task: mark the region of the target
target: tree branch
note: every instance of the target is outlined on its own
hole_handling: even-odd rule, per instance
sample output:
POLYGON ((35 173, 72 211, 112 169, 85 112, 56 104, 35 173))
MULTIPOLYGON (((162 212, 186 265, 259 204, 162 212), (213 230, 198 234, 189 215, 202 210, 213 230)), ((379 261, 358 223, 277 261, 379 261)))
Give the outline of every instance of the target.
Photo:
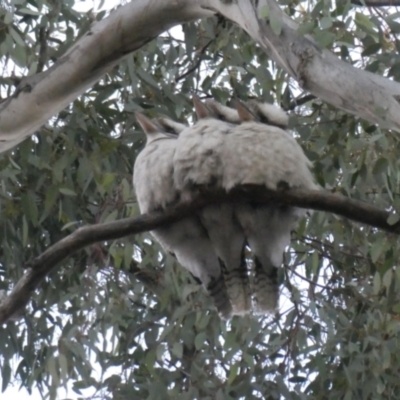
POLYGON ((297 33, 298 24, 289 18, 279 7, 275 0, 259 0, 257 9, 253 0, 228 1, 212 0, 161 2, 149 0, 139 0, 125 5, 97 24, 48 70, 42 73, 23 79, 14 95, 0 105, 0 153, 15 146, 35 131, 52 116, 61 110, 93 84, 128 54, 138 49, 164 31, 175 25, 210 15, 210 11, 219 13, 237 24, 247 31, 254 40, 258 41, 264 51, 293 77, 306 90, 335 106, 384 127, 400 130, 400 106, 397 99, 400 94, 400 84, 367 71, 362 71, 339 59, 328 50, 320 48, 312 38, 297 33), (268 22, 273 19, 281 24, 280 34, 276 34, 268 22), (268 9, 268 18, 263 19, 258 16, 268 9))
POLYGON ((199 68, 200 65, 203 60, 203 56, 208 47, 217 39, 218 35, 218 34, 205 45, 203 47, 198 54, 198 59, 195 64, 182 74, 175 78, 175 82, 179 82, 181 80, 185 78, 199 68))
POLYGON ((217 12, 238 25, 243 29, 257 42, 270 58, 278 64, 291 76, 298 81, 299 85, 305 90, 338 108, 377 124, 384 128, 391 128, 400 132, 400 83, 394 81, 373 73, 356 68, 350 64, 341 60, 329 50, 320 47, 310 35, 303 35, 298 32, 299 25, 283 12, 275 0, 227 0, 223 1, 209 0, 203 0, 202 4, 210 10, 217 12), (268 15, 262 19, 260 15, 268 15), (274 24, 269 23, 273 20, 274 24))
POLYGON ((378 7, 389 7, 398 6, 400 5, 400 1, 398 0, 367 0, 363 1, 359 0, 351 0, 352 4, 357 6, 378 7))
POLYGON ((292 103, 290 103, 287 109, 288 110, 294 110, 295 108, 307 103, 308 102, 313 100, 317 98, 313 95, 309 94, 310 95, 305 95, 295 99, 294 100, 292 103))
POLYGON ((97 23, 81 38, 49 69, 30 77, 23 78, 15 93, 5 101, 0 104, 0 153, 14 147, 38 129, 50 118, 64 108, 127 56, 173 26, 213 14, 199 7, 196 2, 184 0, 165 1, 143 0, 136 0, 125 5, 113 12, 105 19, 97 23))
POLYGON ((113 222, 86 226, 79 229, 53 245, 25 266, 27 270, 23 276, 17 283, 11 293, 0 305, 0 323, 4 323, 16 312, 28 303, 32 294, 42 281, 60 262, 68 257, 73 253, 93 243, 121 238, 130 235, 145 232, 172 223, 190 215, 207 205, 229 201, 233 202, 250 201, 260 203, 272 202, 330 212, 334 213, 354 221, 366 224, 396 234, 400 234, 400 222, 391 225, 387 222, 392 213, 386 211, 364 202, 351 199, 341 195, 333 194, 323 191, 314 191, 295 189, 274 192, 261 187, 249 186, 234 189, 230 194, 220 191, 203 193, 197 200, 190 204, 180 204, 165 211, 142 215, 113 222))
POLYGON ((358 69, 339 59, 330 51, 319 47, 313 38, 298 33, 298 24, 282 11, 275 0, 177 0, 171 1, 135 0, 123 6, 95 25, 81 38, 48 70, 30 77, 23 78, 14 94, 0 104, 0 153, 14 147, 38 129, 52 116, 63 109, 128 55, 141 47, 166 30, 176 25, 218 13, 234 22, 248 32, 251 37, 258 42, 263 50, 295 79, 304 90, 339 108, 382 126, 400 131, 400 84, 382 76, 358 69), (264 19, 259 15, 268 15, 264 19))

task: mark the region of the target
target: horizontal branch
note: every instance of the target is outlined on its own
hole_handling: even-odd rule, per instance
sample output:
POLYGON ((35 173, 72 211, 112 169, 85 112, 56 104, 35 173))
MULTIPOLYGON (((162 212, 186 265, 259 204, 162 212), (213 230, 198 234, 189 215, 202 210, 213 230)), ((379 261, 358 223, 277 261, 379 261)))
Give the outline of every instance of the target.
POLYGON ((398 6, 400 5, 400 1, 398 0, 351 0, 351 4, 359 6, 378 7, 391 7, 398 6))
POLYGON ((235 189, 229 194, 219 191, 205 193, 191 204, 181 204, 161 212, 155 212, 104 224, 89 225, 78 229, 74 232, 50 247, 40 255, 24 266, 26 271, 22 278, 18 281, 10 295, 0 304, 0 323, 4 323, 16 312, 28 303, 32 294, 46 276, 61 262, 77 251, 93 243, 116 239, 152 230, 179 220, 192 214, 205 206, 216 203, 250 201, 260 203, 273 202, 317 210, 331 212, 357 222, 363 223, 396 234, 400 234, 400 222, 391 225, 387 222, 391 213, 364 202, 351 199, 341 195, 333 194, 323 191, 314 191, 295 189, 274 192, 257 186, 248 186, 235 189))

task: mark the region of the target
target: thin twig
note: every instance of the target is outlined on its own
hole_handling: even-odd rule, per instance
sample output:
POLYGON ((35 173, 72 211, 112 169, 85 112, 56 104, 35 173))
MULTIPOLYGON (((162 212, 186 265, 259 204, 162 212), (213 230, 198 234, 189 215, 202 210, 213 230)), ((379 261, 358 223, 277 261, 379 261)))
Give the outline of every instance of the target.
POLYGON ((197 69, 200 65, 203 60, 203 55, 206 50, 211 44, 213 42, 216 40, 216 37, 212 39, 204 46, 203 47, 199 53, 199 57, 196 63, 184 73, 181 75, 175 78, 175 81, 176 83, 183 79, 187 76, 189 75, 197 69))

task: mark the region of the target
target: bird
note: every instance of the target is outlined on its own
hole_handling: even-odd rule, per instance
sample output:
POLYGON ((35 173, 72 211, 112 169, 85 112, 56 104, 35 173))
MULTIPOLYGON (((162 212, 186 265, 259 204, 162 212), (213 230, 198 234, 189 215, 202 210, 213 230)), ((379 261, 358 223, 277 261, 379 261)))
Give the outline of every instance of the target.
MULTIPOLYGON (((247 106, 237 100, 236 107, 240 119, 242 123, 231 130, 223 148, 222 155, 224 162, 222 186, 227 192, 234 187, 250 184, 261 185, 273 190, 280 188, 296 188, 318 189, 310 170, 311 164, 300 146, 287 130, 288 122, 287 114, 280 108, 271 104, 254 101, 249 102, 247 106)), ((235 208, 235 214, 244 232, 248 243, 253 253, 255 269, 253 286, 256 312, 264 314, 275 312, 278 306, 279 297, 278 268, 282 265, 284 250, 290 243, 291 232, 297 220, 307 212, 303 209, 277 204, 257 204, 250 202, 239 203, 235 208)))
MULTIPOLYGON (((221 156, 222 147, 225 140, 225 135, 235 126, 225 121, 220 111, 219 103, 212 101, 203 104, 197 96, 192 96, 198 120, 193 127, 182 132, 178 139, 178 147, 174 157, 174 183, 183 192, 186 199, 193 199, 202 188, 217 188, 222 186, 222 168, 223 160, 221 156)), ((234 215, 234 208, 232 204, 223 203, 206 207, 199 212, 200 219, 205 227, 217 254, 223 265, 223 273, 228 294, 232 304, 232 315, 244 315, 251 311, 251 295, 249 287, 247 266, 244 253, 246 240, 244 233, 234 215)), ((231 113, 229 118, 233 119, 236 115, 236 122, 239 122, 238 112, 230 108, 231 113)))
POLYGON ((187 129, 180 134, 178 140, 178 146, 174 156, 174 181, 176 186, 182 193, 183 199, 188 201, 193 199, 202 189, 217 187, 221 185, 222 171, 222 161, 220 157, 220 150, 223 144, 224 138, 224 134, 228 133, 232 125, 220 120, 213 118, 208 118, 210 110, 201 103, 197 96, 193 96, 193 101, 198 118, 198 121, 189 129, 187 129))
POLYGON ((251 102, 248 108, 240 102, 236 101, 237 108, 241 123, 232 130, 224 148, 224 156, 241 160, 237 162, 228 162, 224 165, 223 186, 227 191, 237 185, 252 184, 261 184, 274 191, 284 183, 289 187, 299 187, 316 188, 313 177, 310 171, 312 164, 305 155, 301 147, 287 130, 288 119, 283 118, 284 111, 276 106, 265 103, 251 102))
MULTIPOLYGON (((178 135, 183 133, 188 128, 184 125, 165 118, 152 121, 137 111, 136 117, 146 135, 146 145, 137 157, 134 166, 133 182, 140 211, 146 213, 159 210, 163 210, 167 207, 178 203, 181 199, 180 191, 175 187, 173 179, 174 173, 173 159, 177 148, 178 140, 178 135)), ((179 263, 201 282, 211 297, 221 317, 225 319, 230 318, 232 309, 225 285, 221 270, 221 264, 206 230, 198 216, 194 215, 163 227, 155 229, 151 233, 156 240, 160 243, 164 250, 175 255, 179 263)))
MULTIPOLYGON (((250 110, 253 114, 256 120, 261 123, 266 124, 270 126, 274 126, 286 130, 289 124, 289 118, 287 113, 280 107, 273 104, 268 103, 253 99, 245 103, 250 110)), ((239 120, 244 117, 242 110, 239 117, 239 111, 238 116, 239 120)), ((241 103, 236 100, 236 104, 240 107, 241 103)), ((246 110, 243 111, 246 112, 246 110)))

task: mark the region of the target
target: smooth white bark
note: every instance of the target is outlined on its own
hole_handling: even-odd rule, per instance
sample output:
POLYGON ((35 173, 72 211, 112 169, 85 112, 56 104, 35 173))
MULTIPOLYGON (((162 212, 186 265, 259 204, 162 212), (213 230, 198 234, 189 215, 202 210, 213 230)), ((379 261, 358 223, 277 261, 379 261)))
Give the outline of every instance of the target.
POLYGON ((284 14, 275 0, 134 0, 113 13, 109 17, 98 23, 47 71, 23 80, 15 94, 0 105, 0 153, 12 148, 37 130, 51 117, 63 109, 116 65, 128 54, 136 50, 172 26, 205 17, 217 12, 236 23, 249 33, 251 37, 259 43, 263 50, 295 79, 299 82, 300 86, 330 104, 384 127, 400 131, 400 84, 392 80, 358 69, 347 63, 338 59, 332 52, 318 47, 311 37, 297 34, 297 24, 284 14), (281 21, 282 30, 279 35, 275 34, 269 23, 269 19, 281 21), (264 11, 268 8, 268 18, 260 18, 264 11))
POLYGON ((373 123, 378 123, 381 127, 390 128, 400 131, 400 84, 394 81, 372 73, 358 69, 336 57, 333 53, 328 50, 320 48, 311 37, 298 35, 297 31, 298 25, 283 12, 275 0, 234 0, 221 2, 217 0, 203 0, 202 4, 212 10, 220 13, 237 24, 247 32, 253 39, 257 41, 265 52, 293 77, 297 80, 301 87, 330 104, 363 118, 373 123), (272 19, 280 21, 281 31, 279 35, 275 34, 269 22, 272 19), (268 15, 265 19, 258 17, 267 11, 268 15))
POLYGON ((19 86, 16 93, 0 105, 0 153, 10 149, 32 134, 54 115, 63 109, 116 65, 127 55, 138 49, 165 31, 176 25, 210 15, 206 10, 202 9, 194 1, 180 0, 135 0, 115 11, 107 18, 97 23, 62 56, 51 68, 44 72, 24 79, 19 86))

